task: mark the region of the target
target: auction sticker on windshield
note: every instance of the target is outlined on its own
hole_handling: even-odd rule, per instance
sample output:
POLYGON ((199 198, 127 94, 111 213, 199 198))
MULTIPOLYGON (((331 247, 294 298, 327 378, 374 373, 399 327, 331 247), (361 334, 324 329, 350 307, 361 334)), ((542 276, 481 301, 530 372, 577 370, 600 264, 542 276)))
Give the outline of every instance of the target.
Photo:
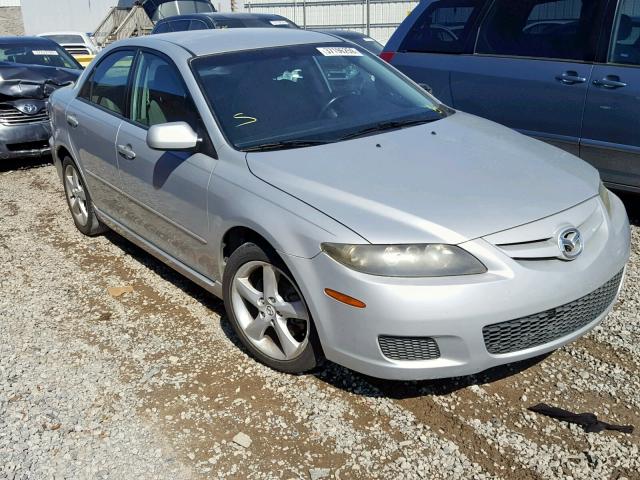
POLYGON ((34 55, 43 56, 47 56, 51 55, 56 56, 58 55, 58 52, 54 50, 33 50, 32 53, 34 55))
POLYGON ((317 47, 317 50, 324 56, 363 56, 358 50, 354 48, 340 47, 317 47))

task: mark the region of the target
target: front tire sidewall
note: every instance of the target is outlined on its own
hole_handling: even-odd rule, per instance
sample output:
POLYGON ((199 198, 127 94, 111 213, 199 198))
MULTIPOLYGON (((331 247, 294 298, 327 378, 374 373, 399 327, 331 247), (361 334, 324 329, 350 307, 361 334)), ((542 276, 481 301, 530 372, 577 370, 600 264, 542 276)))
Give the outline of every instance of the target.
POLYGON ((284 271, 295 283, 295 280, 285 265, 274 252, 267 252, 253 243, 247 243, 237 249, 229 258, 226 266, 223 281, 223 288, 225 309, 232 327, 243 345, 250 355, 271 368, 288 373, 302 373, 312 370, 321 362, 322 356, 317 334, 309 312, 308 341, 306 347, 299 356, 291 360, 278 360, 268 356, 256 348, 248 338, 241 327, 235 314, 232 299, 233 280, 237 271, 247 263, 255 261, 269 263, 284 271))

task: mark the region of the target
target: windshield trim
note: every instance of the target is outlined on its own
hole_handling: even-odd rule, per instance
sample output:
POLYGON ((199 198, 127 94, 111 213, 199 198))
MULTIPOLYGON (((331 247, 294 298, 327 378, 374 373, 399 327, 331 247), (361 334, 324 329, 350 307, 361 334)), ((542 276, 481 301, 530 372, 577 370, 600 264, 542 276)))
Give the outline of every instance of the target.
MULTIPOLYGON (((195 55, 188 59, 187 63, 191 74, 199 88, 200 92, 206 103, 208 110, 216 125, 220 135, 224 140, 228 147, 237 152, 247 154, 246 149, 252 146, 239 147, 234 144, 227 135, 207 93, 201 77, 196 69, 194 64, 205 59, 236 53, 242 53, 259 52, 265 50, 310 45, 330 45, 334 44, 349 45, 354 43, 337 38, 322 42, 311 42, 272 46, 251 48, 213 53, 201 55, 195 55)), ((426 97, 442 113, 442 117, 436 121, 444 119, 456 113, 456 110, 444 104, 431 94, 422 88, 405 74, 394 68, 360 45, 354 44, 362 54, 382 63, 384 67, 389 68, 405 82, 408 86, 426 97)), ((326 144, 341 143, 352 139, 339 139, 333 142, 326 142, 326 144)), ((388 131, 382 131, 368 136, 382 135, 388 131)), ((419 128, 422 125, 414 125, 419 128)))

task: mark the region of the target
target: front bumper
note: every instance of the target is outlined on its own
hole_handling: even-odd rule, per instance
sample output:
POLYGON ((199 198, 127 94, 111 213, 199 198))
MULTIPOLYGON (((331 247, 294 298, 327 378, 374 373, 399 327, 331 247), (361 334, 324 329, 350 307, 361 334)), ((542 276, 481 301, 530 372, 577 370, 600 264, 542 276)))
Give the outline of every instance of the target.
POLYGON ((0 160, 11 159, 41 157, 49 155, 51 151, 49 140, 51 133, 50 122, 39 122, 39 123, 5 126, 7 125, 0 125, 0 160))
POLYGON ((601 322, 613 306, 613 302, 605 306, 604 312, 585 325, 547 343, 505 354, 490 354, 483 335, 483 327, 526 317, 569 304, 599 289, 623 270, 630 254, 630 229, 624 206, 618 198, 612 195, 611 215, 604 215, 604 222, 582 255, 573 262, 554 260, 527 262, 516 261, 484 239, 471 240, 462 246, 488 265, 487 274, 462 277, 412 279, 381 277, 362 274, 346 268, 324 254, 308 259, 284 257, 299 284, 313 316, 326 357, 330 360, 357 371, 379 378, 410 380, 450 377, 474 374, 496 366, 538 356, 556 349, 584 334, 601 322), (430 337, 437 342, 440 357, 428 360, 394 360, 383 355, 379 342, 379 336, 406 337, 430 337), (366 309, 357 309, 337 302, 323 293, 325 288, 336 290, 361 300, 367 304, 366 309))

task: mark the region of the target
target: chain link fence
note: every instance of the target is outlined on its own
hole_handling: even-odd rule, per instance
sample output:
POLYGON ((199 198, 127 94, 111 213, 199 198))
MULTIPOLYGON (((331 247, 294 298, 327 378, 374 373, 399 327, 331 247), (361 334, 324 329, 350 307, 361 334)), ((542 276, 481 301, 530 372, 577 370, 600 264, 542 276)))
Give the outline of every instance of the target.
POLYGON ((384 44, 390 37, 398 26, 419 2, 411 0, 264 0, 246 0, 244 6, 245 12, 260 13, 268 13, 281 15, 308 29, 318 29, 325 28, 355 30, 366 34, 384 44))

